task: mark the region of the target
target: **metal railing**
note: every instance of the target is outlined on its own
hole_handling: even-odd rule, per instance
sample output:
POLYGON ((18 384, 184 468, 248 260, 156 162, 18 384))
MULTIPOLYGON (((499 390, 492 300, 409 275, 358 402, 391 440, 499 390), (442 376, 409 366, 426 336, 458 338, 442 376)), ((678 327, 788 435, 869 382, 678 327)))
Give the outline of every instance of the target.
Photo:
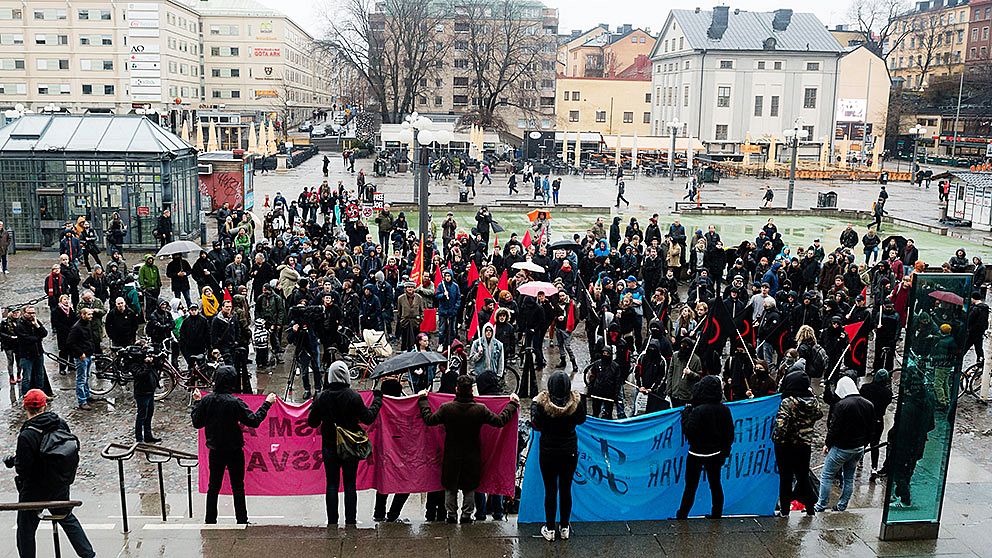
POLYGON ((34 511, 39 512, 38 517, 44 521, 52 521, 53 533, 54 554, 55 558, 61 558, 60 544, 58 530, 58 522, 62 520, 71 513, 73 508, 81 506, 83 502, 75 500, 60 501, 21 502, 13 503, 0 503, 0 511, 34 511), (53 510, 67 510, 62 514, 56 514, 53 510), (49 509, 49 514, 39 513, 49 509))
POLYGON ((167 521, 166 498, 164 483, 163 465, 175 459, 178 465, 186 469, 188 512, 189 518, 193 518, 192 489, 192 468, 198 467, 198 456, 192 453, 151 444, 137 443, 129 445, 111 442, 101 452, 101 457, 117 462, 118 466, 120 495, 122 511, 123 529, 125 533, 129 532, 123 462, 132 458, 136 452, 144 454, 147 461, 157 466, 157 470, 162 521, 167 521))

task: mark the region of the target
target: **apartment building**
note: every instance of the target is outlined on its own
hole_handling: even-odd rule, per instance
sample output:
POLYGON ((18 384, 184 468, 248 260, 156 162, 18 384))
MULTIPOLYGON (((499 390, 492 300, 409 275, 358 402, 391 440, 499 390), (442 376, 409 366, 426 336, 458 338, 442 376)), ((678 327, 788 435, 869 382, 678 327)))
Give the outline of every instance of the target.
POLYGON ((629 24, 618 26, 615 32, 610 32, 606 26, 602 24, 586 31, 573 31, 571 35, 561 37, 557 55, 558 69, 559 74, 568 77, 610 78, 615 77, 634 64, 639 56, 648 56, 654 48, 655 39, 648 30, 635 28, 629 24))
POLYGON ((992 0, 981 0, 979 1, 972 1, 969 5, 970 14, 967 36, 966 62, 969 66, 984 65, 988 63, 992 49, 992 38, 990 38, 990 27, 992 27, 992 0))
POLYGON ((598 132, 603 135, 642 136, 651 135, 652 83, 650 73, 646 72, 642 75, 625 78, 570 77, 558 76, 557 81, 556 114, 558 131, 598 132))
POLYGON ((38 113, 47 107, 73 113, 142 112, 178 132, 183 121, 192 121, 197 113, 221 110, 256 120, 274 113, 292 123, 306 118, 313 110, 332 105, 330 75, 311 56, 313 39, 285 16, 250 0, 154 0, 126 3, 101 0, 70 2, 52 0, 0 1, 0 111, 20 106, 38 113))
POLYGON ((959 74, 964 68, 969 40, 965 37, 969 30, 969 18, 970 10, 968 0, 925 0, 917 2, 912 10, 897 18, 897 43, 889 52, 887 62, 891 76, 910 89, 924 89, 931 77, 959 74))
POLYGON ((683 125, 679 135, 699 138, 710 153, 736 153, 743 142, 760 138, 771 145, 780 142, 783 130, 798 124, 807 132, 809 150, 816 150, 833 136, 834 117, 839 62, 844 49, 813 14, 783 9, 772 12, 748 12, 718 5, 712 11, 692 10, 672 10, 667 18, 651 56, 653 64, 652 135, 669 135, 667 122, 676 121, 683 125))

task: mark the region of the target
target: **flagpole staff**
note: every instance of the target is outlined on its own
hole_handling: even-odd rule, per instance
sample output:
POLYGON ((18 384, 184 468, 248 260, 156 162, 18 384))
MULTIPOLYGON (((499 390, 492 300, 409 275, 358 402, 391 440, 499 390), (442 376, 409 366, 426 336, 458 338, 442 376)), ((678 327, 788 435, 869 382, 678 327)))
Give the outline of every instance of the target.
POLYGON ((755 365, 755 361, 750 352, 747 345, 744 340, 740 332, 735 325, 734 329, 742 345, 745 349, 745 353, 746 353, 752 365, 752 369, 755 365))

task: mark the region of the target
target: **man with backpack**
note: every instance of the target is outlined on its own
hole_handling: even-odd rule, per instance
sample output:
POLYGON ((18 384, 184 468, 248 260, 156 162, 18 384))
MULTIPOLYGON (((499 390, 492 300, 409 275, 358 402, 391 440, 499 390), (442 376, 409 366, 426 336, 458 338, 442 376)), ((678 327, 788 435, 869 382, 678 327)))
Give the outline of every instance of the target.
MULTIPOLYGON (((40 389, 31 389, 25 395, 22 403, 28 418, 22 426, 18 436, 16 454, 4 460, 5 466, 15 468, 18 502, 69 501, 69 487, 74 481, 79 461, 79 440, 71 432, 66 422, 55 413, 47 411, 47 396, 40 389)), ((35 534, 41 520, 37 511, 17 511, 17 524, 16 543, 20 558, 33 558, 36 554, 35 534)), ((82 558, 90 558, 96 555, 78 520, 70 509, 51 509, 50 514, 64 516, 59 523, 78 556, 82 558)))

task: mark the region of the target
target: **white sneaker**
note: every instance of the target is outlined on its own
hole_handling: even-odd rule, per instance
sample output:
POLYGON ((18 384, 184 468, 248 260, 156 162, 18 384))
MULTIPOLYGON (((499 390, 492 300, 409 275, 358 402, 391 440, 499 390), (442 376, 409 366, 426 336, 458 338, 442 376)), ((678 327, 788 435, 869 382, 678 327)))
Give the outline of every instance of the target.
POLYGON ((549 529, 545 526, 541 526, 541 534, 546 541, 551 542, 555 540, 555 532, 553 529, 549 529))
POLYGON ((569 539, 570 533, 570 526, 560 527, 560 536, 562 540, 566 540, 569 539))

